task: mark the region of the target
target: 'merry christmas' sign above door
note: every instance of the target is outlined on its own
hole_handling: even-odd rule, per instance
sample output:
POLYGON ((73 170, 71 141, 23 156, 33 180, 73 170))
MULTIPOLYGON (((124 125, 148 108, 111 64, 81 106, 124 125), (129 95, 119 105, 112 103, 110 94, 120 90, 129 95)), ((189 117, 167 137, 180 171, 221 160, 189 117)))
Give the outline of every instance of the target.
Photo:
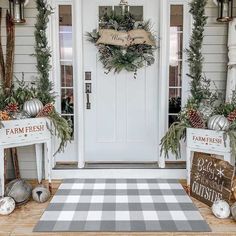
POLYGON ((96 43, 96 44, 100 44, 113 45, 118 46, 127 47, 131 45, 145 44, 146 45, 155 46, 155 40, 150 39, 152 38, 152 37, 151 33, 146 31, 142 29, 132 30, 127 32, 125 31, 120 31, 107 29, 103 29, 99 31, 100 37, 96 43))

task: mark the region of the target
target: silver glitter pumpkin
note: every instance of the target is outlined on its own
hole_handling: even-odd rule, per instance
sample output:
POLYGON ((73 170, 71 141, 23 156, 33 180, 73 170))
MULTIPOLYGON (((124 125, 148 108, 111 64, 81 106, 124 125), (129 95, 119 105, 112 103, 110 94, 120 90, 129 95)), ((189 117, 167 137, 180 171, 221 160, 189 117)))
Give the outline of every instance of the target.
POLYGON ((25 102, 23 106, 23 110, 28 113, 31 117, 33 117, 37 116, 38 113, 43 109, 43 105, 41 101, 38 99, 32 99, 30 100, 25 102))
POLYGON ((32 189, 31 185, 26 182, 25 180, 19 179, 15 179, 6 185, 6 187, 5 196, 13 198, 18 205, 26 203, 30 198, 31 196, 32 189))
POLYGON ((214 115, 216 116, 212 116, 208 121, 208 129, 220 131, 226 131, 230 128, 229 127, 230 124, 227 118, 221 115, 214 115))

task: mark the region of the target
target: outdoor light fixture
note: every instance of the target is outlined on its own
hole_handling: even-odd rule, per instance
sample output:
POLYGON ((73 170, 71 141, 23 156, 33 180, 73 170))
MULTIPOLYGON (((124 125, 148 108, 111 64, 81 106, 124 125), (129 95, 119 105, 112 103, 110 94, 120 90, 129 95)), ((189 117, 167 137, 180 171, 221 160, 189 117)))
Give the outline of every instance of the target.
POLYGON ((233 1, 235 0, 215 0, 214 2, 217 4, 218 8, 218 16, 217 21, 220 22, 228 22, 233 20, 233 4, 234 6, 233 1))
POLYGON ((128 0, 121 0, 119 5, 122 7, 122 14, 126 13, 125 12, 125 11, 129 11, 129 7, 128 0))
POLYGON ((9 0, 9 4, 10 14, 12 18, 13 23, 20 24, 24 23, 27 21, 24 18, 24 8, 25 6, 28 2, 28 0, 9 0))

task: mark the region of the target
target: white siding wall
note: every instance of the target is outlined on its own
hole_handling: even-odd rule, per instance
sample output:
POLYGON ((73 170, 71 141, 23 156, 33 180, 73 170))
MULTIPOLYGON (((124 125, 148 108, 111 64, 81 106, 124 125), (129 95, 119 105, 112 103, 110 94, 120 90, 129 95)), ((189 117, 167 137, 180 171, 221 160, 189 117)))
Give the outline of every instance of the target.
MULTIPOLYGON (((225 91, 227 66, 227 24, 222 24, 216 23, 217 9, 215 5, 209 0, 206 10, 206 14, 209 16, 208 23, 206 28, 203 49, 203 53, 205 58, 204 67, 204 72, 207 78, 209 78, 214 81, 219 89, 225 91)), ((15 68, 15 75, 20 78, 20 73, 25 72, 25 79, 28 81, 33 81, 36 75, 35 64, 35 59, 31 55, 34 51, 34 29, 35 17, 37 13, 35 8, 35 4, 33 0, 30 0, 29 4, 26 8, 25 12, 27 23, 21 26, 16 26, 16 45, 15 68)), ((34 147, 28 147, 26 148, 19 148, 19 154, 21 174, 23 178, 36 178, 36 168, 34 151, 34 147)), ((1 0, 0 5, 2 7, 6 10, 8 6, 8 0, 1 0)), ((6 41, 5 34, 5 22, 2 31, 4 35, 3 40, 4 46, 6 41)), ((9 165, 9 169, 11 169, 11 165, 9 165)))
MULTIPOLYGON (((203 70, 207 78, 209 78, 214 81, 217 88, 218 89, 225 93, 226 84, 227 68, 228 55, 227 54, 227 44, 228 24, 216 23, 217 13, 217 8, 213 2, 209 0, 206 10, 206 15, 209 16, 206 28, 205 29, 205 36, 203 44, 203 54, 205 59, 204 63, 203 70)), ((214 85, 211 86, 215 89, 214 85)))

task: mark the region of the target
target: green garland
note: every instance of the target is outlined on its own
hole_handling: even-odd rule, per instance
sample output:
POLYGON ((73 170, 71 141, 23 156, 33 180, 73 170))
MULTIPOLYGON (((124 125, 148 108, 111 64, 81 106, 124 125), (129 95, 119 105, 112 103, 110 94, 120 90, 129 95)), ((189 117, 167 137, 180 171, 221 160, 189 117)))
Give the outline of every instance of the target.
POLYGON ((191 81, 190 86, 191 96, 193 103, 200 104, 203 99, 209 98, 210 94, 210 88, 209 90, 210 84, 208 79, 207 81, 203 75, 202 68, 204 59, 202 53, 202 47, 204 35, 203 36, 205 26, 207 22, 207 16, 205 16, 205 8, 208 0, 193 0, 190 4, 190 12, 193 18, 193 28, 191 37, 189 45, 189 49, 185 49, 188 57, 187 60, 189 64, 189 73, 188 75, 191 81))
MULTIPOLYGON (((124 47, 104 44, 97 45, 99 53, 99 59, 102 63, 107 74, 108 73, 113 70, 116 74, 124 70, 130 72, 134 72, 136 77, 137 70, 147 65, 148 66, 152 65, 155 61, 154 52, 156 49, 156 47, 148 45, 142 44, 136 45, 132 45, 128 47, 124 47)), ((119 31, 128 31, 136 29, 143 29, 148 32, 151 32, 150 21, 140 23, 135 21, 132 15, 128 12, 122 15, 116 15, 113 11, 110 15, 106 14, 102 17, 102 22, 100 25, 100 29, 113 29, 119 31)), ((96 43, 100 37, 99 33, 96 29, 92 32, 87 34, 88 40, 93 43, 96 44, 96 43)), ((156 41, 154 36, 152 34, 152 40, 156 41)))
MULTIPOLYGON (((37 61, 37 68, 39 75, 39 80, 37 90, 37 98, 42 101, 44 105, 55 102, 55 96, 53 92, 53 85, 49 78, 49 74, 51 69, 50 59, 51 61, 51 50, 48 43, 47 35, 46 31, 49 20, 49 16, 53 13, 52 7, 47 3, 47 0, 36 0, 36 5, 38 12, 36 19, 35 29, 36 29, 34 34, 36 43, 35 50, 35 54, 37 61)), ((59 138, 60 142, 59 147, 56 153, 64 151, 65 146, 71 141, 71 136, 72 130, 70 126, 66 120, 54 109, 49 115, 48 117, 52 122, 54 126, 53 133, 55 135, 59 138)))
POLYGON ((47 0, 36 0, 36 5, 38 12, 36 19, 35 30, 35 34, 34 32, 36 44, 35 47, 35 56, 37 60, 37 65, 36 65, 38 72, 39 76, 38 87, 38 98, 45 104, 49 103, 54 102, 55 98, 53 92, 53 85, 51 81, 49 79, 49 75, 51 68, 50 59, 51 61, 51 50, 49 46, 47 37, 46 32, 49 20, 49 16, 53 13, 51 6, 47 4, 47 0))
POLYGON ((181 140, 186 138, 186 128, 191 127, 188 120, 187 114, 189 109, 197 109, 202 101, 209 98, 214 96, 210 91, 210 81, 206 79, 203 75, 202 68, 203 61, 204 59, 201 51, 202 47, 203 39, 204 28, 206 24, 207 18, 205 15, 205 8, 208 0, 193 0, 190 4, 190 12, 193 18, 193 27, 189 47, 186 51, 188 57, 187 60, 189 64, 189 72, 188 76, 191 80, 190 87, 191 96, 188 100, 186 107, 179 113, 179 122, 173 123, 161 141, 161 155, 164 154, 168 159, 168 153, 170 152, 175 155, 177 159, 180 158, 180 152, 181 140))

